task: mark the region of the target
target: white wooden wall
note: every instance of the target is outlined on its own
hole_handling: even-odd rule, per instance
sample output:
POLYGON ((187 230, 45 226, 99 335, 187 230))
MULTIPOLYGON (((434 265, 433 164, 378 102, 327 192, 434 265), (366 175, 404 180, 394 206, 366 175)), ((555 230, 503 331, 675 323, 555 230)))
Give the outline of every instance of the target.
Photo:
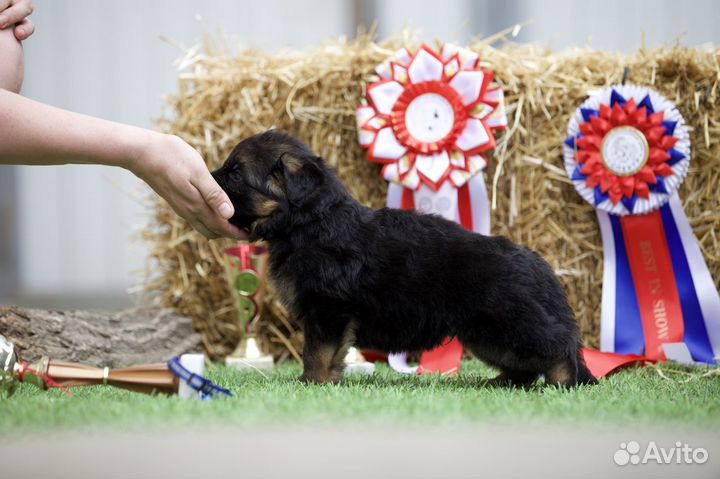
MULTIPOLYGON (((378 19, 380 35, 390 34, 409 24, 421 29, 423 40, 438 38, 464 43, 476 34, 490 34, 518 22, 533 20, 518 38, 524 41, 535 41, 559 48, 590 43, 597 48, 628 50, 638 47, 644 30, 648 46, 657 46, 685 33, 682 41, 691 45, 707 42, 720 43, 720 2, 712 0, 677 1, 673 0, 542 0, 477 1, 469 0, 379 0, 366 2, 363 9, 353 0, 153 0, 35 0, 37 32, 26 44, 27 68, 24 95, 68 109, 147 127, 163 112, 162 95, 175 91, 176 73, 172 64, 179 52, 158 38, 161 34, 191 46, 202 30, 196 14, 211 26, 219 26, 243 43, 269 49, 284 47, 303 48, 335 35, 355 33, 354 14, 359 11, 363 21, 378 19)), ((118 169, 86 166, 18 168, 16 177, 20 292, 25 295, 118 295, 141 279, 132 273, 143 267, 146 248, 133 238, 146 219, 146 209, 131 195, 138 195, 143 185, 130 174, 118 169)))

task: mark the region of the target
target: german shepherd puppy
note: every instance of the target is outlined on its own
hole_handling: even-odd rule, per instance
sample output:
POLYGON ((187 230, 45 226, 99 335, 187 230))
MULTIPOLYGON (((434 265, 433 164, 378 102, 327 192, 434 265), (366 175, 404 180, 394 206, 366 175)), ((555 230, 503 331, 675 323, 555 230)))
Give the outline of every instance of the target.
POLYGON ((236 146, 223 166, 211 174, 230 197, 236 211, 230 223, 249 230, 251 241, 265 240, 269 248, 269 275, 282 301, 304 327, 304 382, 338 382, 343 375, 345 351, 351 345, 391 352, 428 350, 440 345, 444 338, 455 336, 479 358, 502 371, 496 382, 524 385, 533 382, 543 373, 547 384, 566 386, 596 382, 580 355, 581 340, 576 320, 553 270, 539 255, 502 237, 479 235, 441 217, 386 208, 375 211, 354 200, 332 170, 302 142, 278 131, 269 131, 244 140, 236 146))

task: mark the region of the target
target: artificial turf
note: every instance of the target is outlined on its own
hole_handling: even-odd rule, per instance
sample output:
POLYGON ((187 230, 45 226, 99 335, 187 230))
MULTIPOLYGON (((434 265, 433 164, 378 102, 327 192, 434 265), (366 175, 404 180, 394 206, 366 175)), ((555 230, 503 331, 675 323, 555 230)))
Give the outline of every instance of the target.
POLYGON ((128 429, 169 426, 206 425, 336 425, 340 423, 354 423, 386 425, 534 423, 606 425, 681 425, 702 428, 717 428, 720 424, 720 376, 702 368, 682 369, 683 373, 666 372, 667 380, 651 368, 630 369, 601 380, 599 385, 580 387, 568 390, 537 386, 527 389, 491 388, 485 381, 495 373, 477 361, 464 361, 462 375, 454 377, 406 376, 393 372, 385 365, 379 365, 373 376, 354 375, 347 377, 338 385, 303 385, 297 379, 301 370, 298 364, 284 364, 263 375, 253 371, 242 372, 221 366, 211 366, 207 372, 209 378, 232 391, 236 397, 227 400, 187 401, 176 397, 150 396, 102 386, 72 388, 74 398, 67 397, 59 390, 42 391, 29 385, 21 385, 12 397, 0 399, 0 431, 15 432, 46 430, 72 430, 105 427, 128 429))

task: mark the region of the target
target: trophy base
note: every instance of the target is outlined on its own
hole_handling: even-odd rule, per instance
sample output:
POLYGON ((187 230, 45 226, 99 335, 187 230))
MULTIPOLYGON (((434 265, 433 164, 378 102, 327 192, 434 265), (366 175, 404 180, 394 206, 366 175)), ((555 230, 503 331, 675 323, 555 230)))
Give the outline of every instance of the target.
POLYGON ((344 375, 359 374, 373 375, 375 368, 375 364, 366 360, 362 354, 355 346, 349 348, 344 359, 345 364, 344 375))
POLYGON ((255 335, 249 334, 242 339, 234 352, 229 356, 227 356, 225 362, 227 366, 231 366, 240 369, 246 369, 266 370, 274 368, 274 361, 272 355, 264 354, 261 350, 255 335))
POLYGON ((268 370, 274 368, 274 361, 272 356, 267 355, 254 358, 248 358, 228 356, 225 360, 226 365, 240 370, 249 369, 268 370))
POLYGON ((372 375, 375 370, 375 364, 370 362, 364 362, 360 363, 347 364, 345 365, 344 374, 348 375, 355 374, 361 374, 372 375))

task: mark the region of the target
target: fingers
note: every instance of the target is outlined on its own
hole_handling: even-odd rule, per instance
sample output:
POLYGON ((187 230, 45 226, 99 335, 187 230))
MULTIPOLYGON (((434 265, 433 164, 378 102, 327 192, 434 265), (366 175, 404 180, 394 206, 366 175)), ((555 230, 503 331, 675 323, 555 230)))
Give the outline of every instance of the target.
POLYGON ((33 22, 26 18, 15 27, 14 32, 15 36, 18 41, 22 41, 27 39, 34 33, 35 29, 33 22))
POLYGON ((195 228, 210 240, 218 237, 228 237, 241 240, 247 238, 247 234, 221 217, 215 212, 210 209, 207 205, 203 205, 200 212, 194 214, 192 221, 197 222, 202 228, 195 228))
POLYGON ((202 168, 202 172, 190 180, 192 185, 196 188, 207 207, 201 220, 205 227, 220 236, 241 239, 247 239, 247 234, 227 221, 234 215, 234 209, 228 196, 217 183, 208 170, 202 168))
POLYGON ((11 5, 0 12, 0 29, 2 29, 21 22, 33 12, 33 7, 30 0, 17 0, 11 3, 11 5))
POLYGON ((205 168, 198 176, 191 178, 191 183, 197 188, 205 202, 211 208, 226 220, 231 218, 234 213, 234 209, 228 196, 217 183, 209 172, 205 168))
POLYGON ((227 220, 218 218, 208 207, 207 210, 200 214, 192 214, 185 218, 191 225, 195 229, 208 239, 215 239, 221 237, 228 237, 240 240, 247 239, 248 235, 243 231, 228 222, 227 220))
POLYGON ((199 189, 190 183, 188 186, 192 190, 189 195, 185 200, 188 206, 185 209, 186 213, 181 215, 199 232, 209 239, 214 239, 220 237, 228 237, 240 240, 247 239, 248 234, 231 224, 226 219, 222 217, 207 204, 205 198, 201 193, 199 189))
POLYGON ((225 220, 220 226, 221 230, 217 230, 217 232, 220 236, 233 238, 239 240, 244 240, 248 239, 248 233, 240 229, 225 220))
POLYGON ((219 235, 213 232, 205 226, 205 225, 198 221, 188 219, 188 221, 194 229, 200 233, 208 239, 215 239, 219 237, 219 235))

